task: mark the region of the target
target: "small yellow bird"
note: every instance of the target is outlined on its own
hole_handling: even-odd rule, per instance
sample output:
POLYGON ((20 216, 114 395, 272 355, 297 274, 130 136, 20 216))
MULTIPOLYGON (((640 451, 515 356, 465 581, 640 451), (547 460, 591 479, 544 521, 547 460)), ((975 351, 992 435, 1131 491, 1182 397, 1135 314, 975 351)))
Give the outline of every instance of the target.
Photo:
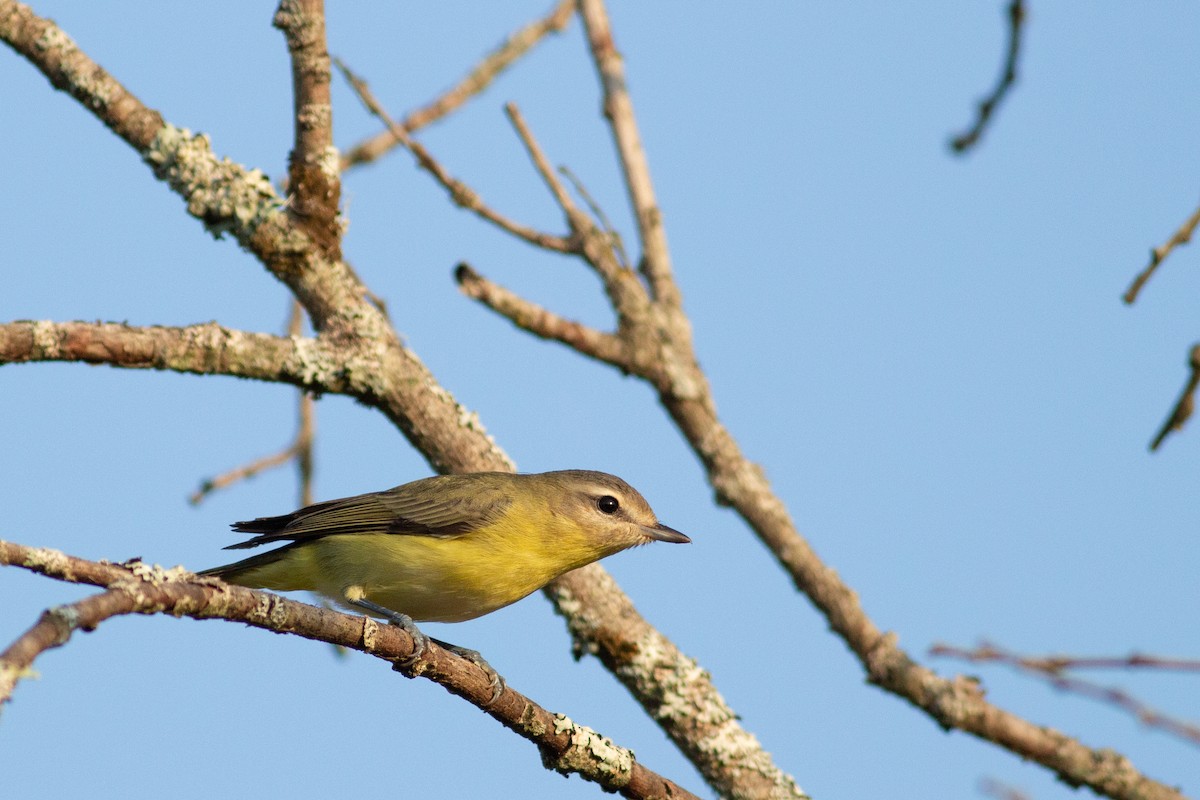
MULTIPOLYGON (((623 479, 598 471, 568 470, 535 474, 484 472, 429 477, 383 491, 315 504, 289 514, 234 523, 233 530, 257 535, 225 549, 240 549, 287 541, 283 547, 201 573, 247 587, 281 591, 312 590, 343 606, 360 609, 404 627, 414 637, 416 659, 425 649, 427 639, 412 621, 458 622, 484 615, 519 600, 564 573, 633 546, 655 541, 688 543, 687 536, 659 522, 646 500, 623 479)), ((486 666, 476 652, 450 646, 456 652, 486 666)))

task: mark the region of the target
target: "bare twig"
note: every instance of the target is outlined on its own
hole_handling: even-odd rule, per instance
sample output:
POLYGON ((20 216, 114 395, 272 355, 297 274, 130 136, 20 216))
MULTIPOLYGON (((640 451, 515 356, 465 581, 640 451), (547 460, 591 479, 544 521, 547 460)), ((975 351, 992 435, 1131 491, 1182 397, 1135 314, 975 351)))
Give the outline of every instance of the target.
POLYGON ((986 642, 973 649, 958 648, 954 646, 938 644, 930 648, 930 655, 954 657, 975 662, 993 662, 1013 664, 1029 670, 1054 675, 1070 669, 1148 669, 1164 671, 1195 672, 1200 670, 1200 660, 1192 659, 1169 658, 1134 652, 1126 656, 1084 657, 1067 655, 1037 656, 1023 656, 986 642))
POLYGON ((1200 206, 1189 217, 1172 235, 1165 243, 1152 249, 1149 263, 1135 278, 1123 296, 1125 304, 1133 304, 1144 286, 1160 265, 1177 247, 1189 243, 1196 228, 1200 223, 1200 206))
MULTIPOLYGON (((295 460, 297 465, 300 489, 300 507, 312 505, 313 449, 315 421, 315 403, 311 393, 302 390, 299 394, 297 432, 292 442, 280 451, 203 481, 199 489, 188 498, 191 505, 198 505, 211 493, 295 460)), ((292 301, 287 334, 297 340, 302 334, 303 309, 298 302, 292 301)))
POLYGON ((198 505, 212 493, 256 476, 261 473, 279 467, 292 461, 297 455, 296 441, 281 450, 202 481, 198 489, 189 496, 189 504, 198 505))
POLYGON ((682 299, 674 281, 665 231, 650 175, 649 167, 635 119, 622 59, 614 42, 606 9, 602 0, 581 0, 580 7, 594 64, 598 73, 604 98, 604 112, 608 120, 622 165, 622 173, 638 225, 639 239, 643 249, 640 265, 654 298, 667 306, 679 307, 682 299))
MULTIPOLYGON (((300 490, 299 495, 299 507, 306 507, 314 503, 313 483, 314 471, 315 411, 315 398, 311 392, 303 391, 299 394, 298 411, 298 427, 297 434, 292 446, 295 453, 300 490)), ((289 336, 294 340, 299 338, 303 332, 303 309, 299 302, 293 301, 288 327, 289 336)), ((380 311, 386 314, 386 309, 380 306, 380 311)))
POLYGON ((582 223, 582 212, 575 204, 564 186, 551 166, 544 152, 531 132, 516 103, 510 102, 505 104, 504 109, 536 170, 566 215, 573 229, 582 223))
POLYGON ((1181 394, 1167 419, 1152 441, 1149 450, 1156 451, 1168 435, 1175 431, 1181 431, 1193 412, 1197 387, 1200 386, 1200 343, 1193 346, 1189 352, 1189 377, 1181 394))
POLYGON ((996 800, 1031 800, 1030 795, 1008 784, 992 778, 985 778, 980 781, 979 789, 982 794, 996 798, 996 800))
POLYGON ((541 337, 562 342, 599 360, 616 365, 622 363, 621 342, 615 336, 601 332, 573 320, 569 320, 523 298, 480 275, 468 264, 464 262, 459 264, 455 272, 456 279, 464 294, 483 303, 510 320, 516 325, 541 337))
MULTIPOLYGON (((559 32, 567 26, 575 10, 575 0, 561 0, 547 16, 528 25, 511 35, 503 44, 484 59, 461 81, 447 92, 427 105, 408 114, 397 126, 407 134, 449 115, 472 97, 482 92, 502 72, 549 34, 559 32)), ((349 149, 342 158, 343 170, 378 159, 401 142, 389 125, 387 130, 349 149)))
POLYGON ((494 701, 489 677, 482 668, 433 644, 413 663, 413 638, 402 628, 224 583, 214 578, 199 578, 180 567, 168 570, 139 561, 116 564, 88 561, 43 548, 35 548, 0 540, 0 565, 20 566, 53 578, 105 587, 102 593, 46 611, 32 627, 0 654, 0 703, 9 700, 17 680, 28 675, 36 657, 47 650, 65 644, 76 630, 91 631, 111 617, 130 614, 156 614, 236 621, 273 632, 297 635, 362 652, 383 660, 409 678, 426 677, 469 702, 537 746, 548 769, 575 774, 629 798, 681 797, 695 800, 695 796, 673 782, 637 763, 632 752, 559 714, 553 714, 507 686, 494 701))
POLYGON ((1056 689, 1098 700, 1126 711, 1145 725, 1165 731, 1193 744, 1200 744, 1200 726, 1164 714, 1143 703, 1124 690, 1114 687, 1103 686, 1066 674, 1067 670, 1075 666, 1108 667, 1156 666, 1177 669, 1186 664, 1189 670, 1198 669, 1196 662, 1171 661, 1162 663, 1145 656, 1133 656, 1123 659, 1078 659, 1062 656, 1043 658, 1022 656, 986 643, 974 649, 966 649, 945 645, 931 647, 930 654, 957 658, 977 663, 1000 663, 1043 678, 1056 689))
POLYGON ((454 177, 420 144, 411 138, 387 113, 371 92, 366 82, 358 76, 339 58, 334 62, 366 107, 383 121, 396 140, 413 154, 419 166, 431 174, 447 191, 455 204, 473 212, 481 218, 535 246, 560 252, 570 252, 571 243, 562 237, 540 232, 509 219, 487 206, 473 189, 454 177))
POLYGON ((559 172, 570 181, 575 191, 584 201, 591 213, 600 224, 608 237, 620 263, 626 269, 633 269, 630 260, 624 248, 622 238, 601 207, 590 194, 582 182, 566 165, 559 167, 559 172))
POLYGON ((977 144, 992 118, 993 114, 1015 84, 1017 77, 1017 66, 1022 40, 1022 33, 1027 16, 1023 0, 1012 0, 1007 10, 1008 30, 1009 35, 1007 53, 1000 79, 990 95, 979 103, 977 117, 971 128, 951 139, 950 147, 957 154, 965 153, 977 144))
POLYGON ((645 289, 633 278, 634 274, 621 261, 620 256, 624 254, 615 249, 612 238, 595 224, 592 218, 578 206, 559 178, 515 103, 508 103, 505 109, 535 168, 556 200, 572 233, 573 252, 582 257, 585 263, 593 269, 601 279, 622 327, 628 311, 649 308, 649 298, 645 289))

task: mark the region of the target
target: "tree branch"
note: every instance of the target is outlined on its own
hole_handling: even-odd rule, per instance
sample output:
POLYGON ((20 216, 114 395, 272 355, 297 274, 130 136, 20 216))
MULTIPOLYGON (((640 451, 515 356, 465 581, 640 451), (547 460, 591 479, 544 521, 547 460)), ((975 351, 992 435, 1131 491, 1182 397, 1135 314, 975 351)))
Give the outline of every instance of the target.
POLYGON ((315 244, 328 259, 340 260, 342 229, 338 219, 341 187, 339 157, 333 142, 333 113, 330 90, 330 59, 326 43, 324 0, 281 0, 273 24, 284 33, 292 66, 294 109, 294 145, 289 157, 288 187, 291 197, 288 210, 295 223, 307 232, 315 244))
POLYGON ((601 228, 576 204, 561 182, 515 104, 509 102, 506 106, 506 111, 533 164, 561 209, 571 231, 572 251, 582 257, 584 261, 601 279, 606 293, 617 315, 619 330, 632 336, 633 327, 627 322, 645 314, 652 307, 647 289, 621 259, 620 243, 612 233, 601 228))
POLYGON ((670 307, 680 307, 681 297, 672 276, 671 261, 661 214, 656 198, 647 161, 635 119, 622 59, 613 39, 606 9, 602 0, 581 0, 580 8, 593 60, 599 76, 604 99, 604 113, 609 122, 622 166, 622 173, 637 222, 642 250, 641 268, 655 299, 670 307))
POLYGON ((1124 303, 1131 305, 1135 302, 1142 289, 1164 260, 1173 252, 1176 247, 1189 243, 1196 228, 1200 223, 1200 208, 1199 206, 1172 235, 1165 243, 1152 249, 1149 263, 1135 278, 1123 296, 1124 303))
MULTIPOLYGON (((202 482, 201 487, 189 497, 190 504, 197 505, 213 492, 294 460, 297 466, 300 491, 299 508, 313 504, 313 447, 315 435, 315 402, 312 392, 301 391, 298 396, 298 423, 296 435, 291 443, 279 452, 256 460, 202 482)), ((303 311, 299 303, 293 300, 287 328, 293 342, 301 338, 303 329, 302 323, 303 311)))
POLYGON ((60 361, 99 364, 128 369, 151 369, 203 375, 217 374, 275 382, 284 382, 325 391, 341 392, 346 388, 333 372, 310 372, 307 365, 327 361, 336 354, 318 339, 285 338, 266 334, 244 332, 209 323, 185 327, 132 326, 125 323, 24 321, 0 323, 0 364, 60 361))
POLYGON ((1015 84, 1017 77, 1017 66, 1022 40, 1022 33, 1027 16, 1023 0, 1012 0, 1008 9, 1009 35, 1006 59, 998 82, 990 95, 979 103, 977 118, 970 129, 952 138, 949 146, 956 154, 964 154, 978 143, 992 118, 995 111, 1015 84))
MULTIPOLYGON (((1152 708, 1124 690, 1114 687, 1103 686, 1067 674, 1067 670, 1078 667, 1080 661, 1091 661, 1082 665, 1092 667, 1163 666, 1148 658, 1119 660, 1105 659, 1084 660, 1061 657, 1048 659, 1023 657, 990 644, 984 644, 971 650, 945 645, 936 645, 930 649, 931 654, 962 659, 977 663, 1003 663, 1015 669, 1041 677, 1056 689, 1095 699, 1116 707, 1135 717, 1146 726, 1162 730, 1194 745, 1200 744, 1200 726, 1167 715, 1152 708)), ((1194 661, 1187 664, 1188 671, 1197 669, 1199 665, 1194 661)), ((1183 662, 1176 660, 1170 666, 1177 669, 1183 662)))
POLYGON ((1176 431, 1181 431, 1194 412, 1196 388, 1200 387, 1200 343, 1193 346, 1189 352, 1189 377, 1180 395, 1167 419, 1157 433, 1151 443, 1149 449, 1154 452, 1159 448, 1167 436, 1176 431))
POLYGON ((464 262, 456 267, 455 278, 464 294, 477 300, 513 322, 517 326, 540 337, 561 342, 596 359, 618 366, 624 362, 620 340, 613 335, 601 332, 575 321, 560 316, 519 296, 479 274, 468 264, 464 262))
MULTIPOLYGON (((653 299, 632 289, 619 297, 609 294, 622 321, 616 336, 623 346, 605 352, 621 352, 618 368, 647 380, 658 392, 660 401, 703 463, 719 503, 732 506, 773 553, 800 592, 804 593, 858 658, 869 681, 915 705, 946 729, 956 728, 1046 766, 1071 786, 1085 785, 1114 798, 1180 798, 1179 792, 1140 774, 1124 757, 1109 750, 1093 750, 1062 734, 1034 724, 988 703, 976 683, 964 678, 946 679, 914 661, 897 644, 894 635, 885 635, 866 614, 853 590, 825 565, 798 531, 784 504, 773 491, 761 468, 746 458, 730 432, 717 417, 711 387, 696 358, 690 330, 665 253, 665 241, 620 62, 601 0, 580 0, 584 19, 622 162, 623 172, 638 218, 643 250, 643 272, 653 289, 653 299)), ((510 298, 493 298, 490 307, 532 330, 530 303, 510 298)), ((721 791, 724 765, 705 762, 701 753, 696 762, 712 785, 721 791)), ((672 740, 688 753, 691 734, 668 719, 660 721, 672 740)), ((620 652, 605 646, 601 659, 620 676, 620 652)), ((589 245, 595 236, 583 238, 586 259, 612 257, 589 245)), ((598 629, 588 634, 571 627, 577 640, 604 642, 598 629)), ((542 328, 552 334, 554 326, 547 324, 542 328)))
MULTIPOLYGON (((484 91, 495 78, 549 34, 559 32, 565 28, 575 11, 575 0, 561 0, 547 16, 528 25, 511 35, 501 46, 487 56, 454 87, 427 105, 408 114, 398 127, 406 133, 411 133, 452 113, 472 97, 484 91)), ((349 149, 342 159, 343 170, 376 160, 400 143, 389 125, 387 130, 349 149)))
POLYGON ((532 245, 559 252, 570 252, 570 243, 564 238, 541 232, 511 220, 485 204, 477 192, 460 180, 454 177, 419 143, 412 139, 404 129, 390 117, 371 92, 365 80, 353 73, 340 58, 336 64, 368 110, 383 121, 396 141, 407 149, 416 159, 419 166, 430 174, 448 193, 455 204, 472 212, 484 220, 532 245))
POLYGON ((164 124, 161 114, 145 106, 108 73, 82 52, 73 40, 52 21, 36 16, 29 7, 12 0, 0 0, 0 38, 39 69, 56 88, 71 95, 110 129, 139 152, 144 152, 164 124))
POLYGON ((690 792, 636 762, 632 752, 559 714, 553 714, 509 687, 493 703, 490 679, 482 668, 431 643, 420 659, 412 663, 413 640, 401 627, 380 624, 369 618, 321 608, 191 574, 179 566, 168 570, 138 561, 119 564, 86 561, 53 550, 29 547, 0 539, 0 565, 16 565, 53 578, 104 587, 108 590, 80 601, 47 610, 31 628, 0 654, 0 702, 7 702, 17 681, 30 673, 33 662, 44 651, 65 644, 76 630, 92 631, 108 618, 135 613, 236 621, 267 630, 334 644, 379 658, 410 678, 426 677, 474 705, 539 748, 545 766, 565 774, 573 773, 629 798, 675 797, 696 798, 690 792))

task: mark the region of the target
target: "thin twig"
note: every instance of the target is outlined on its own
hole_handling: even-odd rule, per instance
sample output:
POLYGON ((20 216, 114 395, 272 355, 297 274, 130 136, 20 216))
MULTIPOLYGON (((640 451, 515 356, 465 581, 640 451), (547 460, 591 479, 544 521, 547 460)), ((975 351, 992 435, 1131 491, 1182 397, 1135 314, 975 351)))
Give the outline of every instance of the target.
MULTIPOLYGON (((299 394, 298 411, 298 427, 296 436, 292 446, 295 454, 299 483, 299 507, 306 507, 314 503, 313 491, 315 424, 315 398, 311 392, 301 390, 299 394)), ((304 314, 302 305, 297 301, 293 300, 288 323, 288 334, 294 340, 299 338, 303 333, 304 314)))
MULTIPOLYGON (((409 134, 452 113, 474 96, 483 92, 501 72, 510 66, 549 34, 560 32, 566 27, 575 11, 575 0, 561 0, 547 16, 528 25, 511 35, 502 45, 486 57, 462 80, 448 91, 423 107, 409 113, 398 126, 409 134)), ((342 157, 342 170, 376 160, 400 143, 390 128, 349 149, 342 157)))
MULTIPOLYGON (((1066 674, 1067 664, 1077 661, 1081 663, 1087 660, 1069 659, 1065 657, 1039 658, 1021 656, 986 642, 973 650, 938 644, 930 649, 932 655, 958 658, 975 663, 998 663, 1041 677, 1056 689, 1098 700, 1121 709, 1134 716, 1145 725, 1165 731, 1193 744, 1200 744, 1200 726, 1164 714, 1143 703, 1124 690, 1109 686, 1103 686, 1066 674)), ((1133 657, 1119 661, 1116 666, 1124 667, 1149 665, 1146 659, 1138 659, 1135 664, 1133 657)), ((1091 660, 1091 666, 1097 666, 1101 660, 1091 660)))
POLYGON ((608 237, 620 263, 626 269, 633 269, 630 260, 625 250, 621 236, 612 224, 600 205, 595 201, 582 182, 566 165, 559 166, 559 172, 570 181, 577 194, 582 198, 592 214, 599 222, 608 237))
POLYGON ((551 166, 549 161, 525 120, 516 102, 505 103, 504 110, 538 173, 564 212, 572 228, 576 228, 575 219, 582 216, 582 212, 577 206, 551 166))
POLYGON ((420 144, 411 138, 403 128, 390 117, 371 92, 366 82, 358 76, 340 59, 335 59, 336 65, 369 111, 383 121, 397 141, 413 154, 419 165, 433 176, 448 192, 454 203, 473 212, 487 221, 533 245, 558 252, 571 252, 571 242, 565 238, 541 232, 513 221, 487 206, 473 189, 454 177, 420 144))
MULTIPOLYGON (((315 421, 315 403, 311 393, 303 390, 298 393, 298 423, 296 435, 291 443, 277 453, 266 456, 202 482, 199 488, 188 498, 191 505, 199 505, 210 494, 256 476, 261 473, 281 466, 293 460, 297 463, 300 492, 300 507, 312 505, 313 449, 315 421)), ((303 308, 293 299, 287 327, 288 335, 294 339, 302 335, 303 308)))
POLYGON ((519 327, 543 338, 559 341, 595 358, 617 366, 622 363, 621 343, 617 337, 594 329, 576 321, 567 319, 521 297, 482 276, 464 261, 456 267, 455 278, 464 294, 483 303, 511 321, 519 327))
POLYGON ((1156 451, 1168 435, 1175 431, 1181 431, 1193 412, 1195 403, 1195 394, 1200 383, 1200 344, 1192 347, 1189 353, 1189 377, 1181 394, 1167 419, 1152 441, 1149 450, 1156 451))
POLYGON ((996 798, 996 800, 1032 800, 1029 794, 1010 785, 993 778, 984 778, 980 780, 979 789, 982 794, 996 798))
POLYGON ((198 489, 189 496, 189 504, 199 505, 211 494, 290 462, 297 456, 296 441, 280 451, 255 460, 202 481, 198 489))
POLYGON ((1162 657, 1135 652, 1125 656, 1086 657, 1066 655, 1036 656, 1025 656, 1008 651, 991 643, 985 642, 972 649, 961 648, 950 645, 936 644, 930 648, 930 655, 953 657, 980 663, 996 662, 1015 665, 1029 670, 1052 674, 1057 674, 1069 669, 1149 669, 1165 671, 1193 672, 1200 671, 1200 660, 1162 657))
POLYGON ((593 62, 599 75, 604 99, 604 112, 614 139, 622 166, 622 173, 637 223, 642 253, 639 266, 646 279, 654 299, 677 309, 681 304, 681 297, 672 275, 672 267, 661 211, 658 205, 648 164, 635 118, 622 59, 614 43, 607 11, 602 0, 581 0, 580 9, 593 62))
POLYGON ((1135 278, 1123 296, 1125 304, 1133 304, 1144 286, 1160 265, 1177 247, 1189 243, 1195 230, 1200 223, 1200 206, 1189 217, 1172 235, 1165 243, 1152 249, 1149 263, 1135 278))
POLYGON ((950 146, 956 154, 964 154, 978 143, 998 107, 1015 84, 1017 77, 1017 66, 1022 40, 1022 33, 1027 16, 1023 0, 1011 0, 1007 13, 1009 38, 1006 59, 999 81, 989 96, 979 103, 977 117, 972 127, 965 132, 951 139, 950 146))
POLYGON ((635 280, 625 279, 632 276, 620 262, 610 236, 596 225, 592 218, 577 205, 549 161, 516 104, 508 103, 505 109, 534 166, 561 209, 572 233, 571 241, 575 252, 599 275, 612 305, 618 316, 619 327, 624 327, 628 319, 649 307, 649 297, 646 290, 635 280))

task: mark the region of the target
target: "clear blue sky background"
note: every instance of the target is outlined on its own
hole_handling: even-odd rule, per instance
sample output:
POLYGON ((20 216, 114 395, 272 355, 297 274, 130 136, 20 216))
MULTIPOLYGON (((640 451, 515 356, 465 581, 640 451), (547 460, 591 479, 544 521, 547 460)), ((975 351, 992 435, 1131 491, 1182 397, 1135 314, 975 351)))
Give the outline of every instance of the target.
MULTIPOLYGON (((1199 429, 1174 438, 1154 457, 1145 448, 1185 379, 1186 350, 1196 338, 1197 249, 1178 251, 1132 310, 1119 293, 1198 200, 1195 4, 1033 4, 1020 83, 978 153, 955 159, 945 148, 997 77, 1004 42, 1003 3, 697 5, 617 2, 612 11, 686 303, 723 418, 767 473, 818 552, 856 589, 870 614, 920 658, 935 640, 969 645, 985 637, 1027 652, 1196 654, 1199 429)), ((562 313, 605 327, 611 322, 594 278, 574 262, 532 252, 453 207, 403 151, 346 177, 347 255, 415 350, 526 471, 576 467, 615 471, 642 489, 666 522, 694 536, 691 547, 646 547, 606 562, 645 615, 705 667, 748 727, 815 798, 976 797, 980 778, 1002 779, 1042 800, 1077 796, 1038 767, 959 733, 947 734, 899 700, 864 684, 860 669, 738 519, 715 506, 697 463, 643 385, 520 332, 457 294, 450 273, 458 259, 562 313)), ((117 619, 38 660, 39 680, 22 683, 0 721, 0 768, 7 797, 416 795, 597 797, 594 785, 544 772, 532 747, 430 682, 404 680, 373 659, 231 624, 143 617, 117 619)), ((224 562, 228 522, 292 509, 297 485, 290 470, 259 477, 191 509, 184 500, 201 479, 283 446, 295 427, 292 389, 225 379, 45 364, 0 368, 0 537, 93 558, 145 560, 197 569, 224 562)), ((0 148, 7 156, 0 202, 0 319, 99 319, 176 325, 212 320, 249 331, 280 331, 288 293, 231 241, 213 241, 129 149, 10 50, 0 52, 0 148)), ((290 70, 270 5, 41 2, 34 7, 59 21, 85 50, 171 123, 209 133, 216 152, 280 178, 291 141, 290 70)), ((502 102, 516 100, 554 163, 567 163, 634 242, 579 23, 572 23, 453 119, 421 134, 432 152, 501 211, 554 232, 563 225, 502 116, 502 102)), ((548 0, 515 3, 335 4, 330 13, 331 50, 349 61, 397 114, 435 97, 510 31, 549 8, 548 0)), ((537 595, 485 619, 429 632, 480 649, 518 690, 636 750, 640 760, 703 795, 712 793, 595 660, 572 661, 563 624, 537 595)), ((1033 720, 1127 754, 1142 771, 1196 794, 1197 750, 1117 712, 998 669, 937 661, 938 670, 982 674, 991 700, 1033 720)), ((340 397, 319 402, 317 496, 327 498, 387 487, 429 474, 427 466, 381 416, 340 397)), ((0 569, 0 641, 10 642, 46 608, 90 591, 0 569)), ((1200 718, 1193 677, 1099 676, 1174 714, 1200 718)), ((345 148, 378 129, 339 81, 335 85, 337 142, 345 148)))

